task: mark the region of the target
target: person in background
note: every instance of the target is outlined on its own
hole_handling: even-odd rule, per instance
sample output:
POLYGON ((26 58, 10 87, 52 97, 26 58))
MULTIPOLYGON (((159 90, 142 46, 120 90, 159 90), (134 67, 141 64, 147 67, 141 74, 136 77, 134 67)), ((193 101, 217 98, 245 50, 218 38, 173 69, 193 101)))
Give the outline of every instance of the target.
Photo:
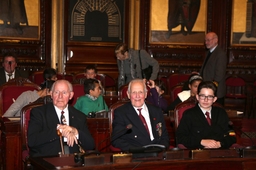
POLYGON ((43 73, 44 82, 43 83, 42 82, 40 86, 41 88, 44 87, 48 80, 49 82, 49 80, 56 81, 57 79, 57 73, 55 69, 53 68, 46 68, 43 73))
POLYGON ((116 46, 115 50, 115 54, 117 58, 118 69, 119 73, 118 80, 118 88, 119 88, 123 85, 127 84, 132 80, 138 78, 143 78, 142 75, 142 69, 144 69, 148 67, 148 66, 152 66, 153 70, 151 75, 150 80, 154 80, 158 78, 157 77, 159 70, 159 66, 158 61, 151 57, 150 56, 145 50, 140 50, 128 49, 127 45, 123 43, 121 43, 116 46), (140 57, 141 59, 141 66, 140 63, 140 57))
POLYGON ((150 89, 150 91, 149 95, 147 95, 146 101, 147 101, 161 108, 163 112, 165 112, 168 105, 168 104, 167 100, 163 97, 164 94, 166 89, 163 83, 159 81, 156 82, 152 80, 146 81, 145 79, 143 80, 147 82, 145 82, 150 89))
POLYGON ((81 152, 79 149, 87 150, 91 150, 95 148, 94 140, 89 131, 87 126, 86 117, 84 114, 70 105, 68 105, 68 101, 72 98, 74 94, 72 85, 69 81, 65 80, 57 80, 53 85, 50 93, 53 101, 52 103, 48 103, 42 106, 36 107, 31 110, 30 119, 28 127, 28 139, 29 153, 30 157, 57 156, 61 151, 61 144, 60 140, 64 140, 63 144, 65 149, 65 154, 69 154, 81 152), (60 139, 57 132, 58 130, 61 134, 64 139, 60 139))
POLYGON ((213 32, 210 32, 206 34, 205 39, 205 43, 206 47, 208 50, 206 56, 206 57, 200 70, 200 74, 202 77, 204 81, 212 81, 216 84, 218 88, 217 93, 217 98, 218 98, 216 102, 221 104, 224 106, 225 97, 226 91, 226 86, 225 81, 226 77, 227 57, 225 53, 218 44, 218 38, 217 34, 213 32))
POLYGON ((23 107, 37 100, 38 98, 48 96, 46 95, 50 95, 50 90, 52 86, 55 81, 49 80, 40 90, 28 91, 23 92, 8 109, 4 114, 2 117, 16 117, 20 116, 20 113, 23 107))
POLYGON ((85 69, 85 73, 84 73, 87 79, 92 78, 90 79, 95 79, 97 75, 97 69, 95 65, 91 64, 89 65, 87 65, 85 69))
MULTIPOLYGON (((184 90, 182 92, 178 93, 177 97, 167 108, 167 112, 170 111, 174 110, 175 108, 178 104, 183 102, 187 100, 191 97, 195 97, 197 93, 198 86, 202 81, 203 80, 201 76, 197 74, 194 74, 190 75, 190 76, 188 80, 188 84, 189 90, 184 90)), ((186 89, 186 87, 184 88, 186 89)))
POLYGON ((105 102, 103 97, 101 94, 101 88, 97 79, 93 79, 89 78, 84 81, 84 89, 85 95, 78 98, 77 102, 75 103, 74 107, 82 112, 86 115, 87 115, 91 112, 95 112, 94 113, 101 111, 108 111, 108 107, 105 102))
POLYGON ((3 68, 0 68, 0 86, 12 79, 20 77, 27 78, 28 78, 28 73, 24 71, 16 69, 17 65, 17 57, 12 53, 8 53, 3 56, 2 64, 3 68))
POLYGON ((147 88, 144 80, 140 79, 134 79, 129 83, 128 88, 127 94, 131 102, 126 103, 114 110, 114 119, 112 125, 113 130, 112 135, 111 144, 115 147, 120 149, 123 151, 127 151, 135 147, 140 147, 151 144, 157 144, 164 145, 167 149, 169 146, 169 138, 165 123, 164 117, 160 108, 153 105, 145 103, 145 100, 147 96, 147 88), (118 137, 114 135, 118 134, 123 129, 127 129, 127 125, 131 124, 132 128, 123 133, 118 137))
POLYGON ((218 148, 227 149, 236 142, 236 137, 234 132, 229 126, 229 119, 227 114, 225 110, 221 107, 213 106, 213 104, 217 99, 216 95, 217 93, 217 88, 215 84, 211 81, 206 81, 200 83, 198 87, 198 92, 196 96, 198 103, 196 106, 184 112, 179 125, 176 132, 177 142, 178 144, 182 144, 188 149, 218 148))

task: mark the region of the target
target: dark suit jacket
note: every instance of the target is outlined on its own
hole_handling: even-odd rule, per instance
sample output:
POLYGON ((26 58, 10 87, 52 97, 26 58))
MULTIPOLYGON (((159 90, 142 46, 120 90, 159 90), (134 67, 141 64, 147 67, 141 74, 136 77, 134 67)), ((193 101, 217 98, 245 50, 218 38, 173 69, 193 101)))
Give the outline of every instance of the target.
POLYGON ((160 144, 165 145, 168 149, 169 145, 169 139, 162 111, 160 108, 149 104, 146 104, 147 107, 149 111, 150 118, 154 139, 152 142, 143 124, 135 110, 130 102, 120 106, 120 107, 115 110, 114 115, 114 119, 112 125, 113 130, 112 135, 112 145, 115 147, 119 148, 123 151, 128 151, 130 147, 131 148, 135 147, 139 147, 150 144, 160 144), (162 133, 160 137, 159 134, 157 130, 157 125, 159 125, 159 123, 162 123, 162 133), (121 133, 126 127, 128 124, 132 124, 132 128, 126 132, 121 133))
MULTIPOLYGON (((227 57, 224 51, 218 46, 217 46, 211 55, 205 66, 204 71, 201 67, 200 74, 203 75, 203 80, 206 81, 214 81, 218 82, 217 97, 220 98, 224 97, 226 93, 226 87, 225 83, 226 73, 227 61, 227 57), (203 73, 201 72, 203 71, 203 73)), ((204 61, 203 66, 205 62, 206 61, 204 61)))
POLYGON ((197 103, 196 106, 184 112, 184 113, 181 120, 176 132, 177 142, 178 144, 182 144, 188 148, 189 149, 194 149, 203 148, 203 147, 200 143, 202 139, 213 139, 221 142, 221 148, 228 148, 237 141, 235 136, 229 136, 229 131, 231 130, 229 126, 229 120, 228 116, 226 112, 223 108, 213 106, 211 112, 211 127, 208 123, 204 115, 204 114, 198 105, 197 103))
MULTIPOLYGON (((53 103, 49 103, 35 108, 34 107, 31 111, 30 119, 28 129, 28 143, 30 150, 30 156, 35 157, 41 156, 45 156, 58 155, 59 152, 61 152, 60 138, 59 137, 56 130, 57 124, 60 124, 59 119, 56 112, 53 103)), ((86 121, 86 115, 81 112, 77 110, 72 106, 68 106, 69 114, 69 125, 74 127, 78 130, 79 136, 79 141, 81 141, 81 146, 86 150, 90 150, 94 149, 94 140, 91 135, 88 129, 86 121)), ((73 147, 70 147, 70 153, 79 152, 78 146, 74 145, 73 147)))
MULTIPOLYGON (((4 84, 5 82, 6 84, 6 75, 4 69, 5 68, 0 68, 0 86, 4 84)), ((18 70, 16 68, 15 73, 15 78, 21 77, 26 78, 28 78, 28 73, 20 70, 18 70)))

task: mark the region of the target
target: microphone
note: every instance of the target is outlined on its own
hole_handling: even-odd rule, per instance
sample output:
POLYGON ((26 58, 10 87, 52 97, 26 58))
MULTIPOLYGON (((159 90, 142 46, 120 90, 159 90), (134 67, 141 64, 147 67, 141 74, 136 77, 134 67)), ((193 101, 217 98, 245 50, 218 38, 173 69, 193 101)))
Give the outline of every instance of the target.
POLYGON ((99 150, 98 149, 101 145, 101 144, 105 142, 111 138, 113 139, 110 141, 114 141, 123 135, 129 130, 132 129, 132 124, 128 124, 126 127, 120 130, 111 136, 111 135, 108 137, 99 142, 99 144, 97 146, 96 150, 100 151, 104 149, 108 146, 111 144, 109 144, 103 148, 99 150))

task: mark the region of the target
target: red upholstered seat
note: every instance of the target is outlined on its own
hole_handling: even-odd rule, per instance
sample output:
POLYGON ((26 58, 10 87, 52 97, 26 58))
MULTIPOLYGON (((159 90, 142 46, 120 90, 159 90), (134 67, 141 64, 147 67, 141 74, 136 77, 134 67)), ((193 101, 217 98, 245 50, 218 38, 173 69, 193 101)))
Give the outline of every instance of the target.
POLYGON ((36 84, 39 85, 44 82, 43 71, 37 71, 33 73, 32 76, 32 80, 31 81, 36 84))
POLYGON ((226 93, 225 100, 230 102, 232 104, 230 104, 227 102, 225 102, 225 107, 234 107, 231 109, 241 110, 239 111, 244 111, 245 115, 246 115, 247 96, 246 93, 246 85, 245 81, 241 77, 235 76, 231 76, 226 79, 226 93))
POLYGON ((31 110, 32 109, 39 106, 43 105, 45 103, 51 101, 49 100, 45 100, 50 97, 49 96, 42 98, 40 98, 36 101, 24 107, 23 108, 21 111, 21 132, 22 155, 22 159, 24 168, 22 169, 27 169, 28 166, 30 166, 29 159, 28 161, 29 155, 29 149, 28 145, 27 132, 30 118, 30 114, 31 110))
MULTIPOLYGON (((126 101, 122 100, 124 101, 119 101, 110 106, 109 110, 110 112, 109 122, 110 128, 109 127, 110 131, 110 134, 112 134, 112 123, 114 119, 114 113, 115 109, 119 107, 128 102, 129 101, 126 101)), ((110 143, 109 147, 112 152, 120 152, 121 150, 119 148, 113 147, 110 143)))
POLYGON ((172 89, 174 86, 183 84, 186 80, 187 81, 190 75, 191 74, 179 74, 173 73, 175 74, 171 74, 167 77, 168 89, 172 89))
POLYGON ((120 87, 118 93, 120 101, 121 100, 129 100, 127 93, 128 87, 128 85, 124 85, 120 87))
POLYGON ((173 101, 177 98, 178 94, 178 93, 182 92, 182 90, 183 86, 181 85, 178 85, 174 86, 171 90, 171 94, 170 92, 171 96, 171 101, 173 101))
POLYGON ((17 98, 20 94, 26 91, 31 90, 39 90, 40 88, 39 86, 31 82, 30 80, 22 78, 16 78, 18 79, 14 79, 6 83, 0 87, 0 115, 3 115, 11 105, 17 98))
POLYGON ((79 97, 85 95, 84 90, 84 86, 81 84, 73 84, 73 88, 74 94, 73 98, 69 101, 69 104, 73 106, 73 104, 74 106, 76 102, 79 97))

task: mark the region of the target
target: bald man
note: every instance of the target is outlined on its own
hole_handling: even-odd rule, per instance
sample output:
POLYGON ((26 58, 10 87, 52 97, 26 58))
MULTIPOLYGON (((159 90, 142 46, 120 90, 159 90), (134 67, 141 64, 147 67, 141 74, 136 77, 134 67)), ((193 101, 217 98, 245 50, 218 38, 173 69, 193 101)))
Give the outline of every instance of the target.
POLYGON ((213 81, 217 86, 218 87, 217 92, 217 102, 223 105, 224 105, 224 99, 226 92, 225 78, 226 76, 227 58, 226 53, 222 50, 218 44, 218 38, 217 34, 213 32, 210 32, 206 34, 205 39, 205 45, 208 50, 206 54, 206 57, 204 61, 200 71, 200 75, 202 76, 204 81, 213 81))

